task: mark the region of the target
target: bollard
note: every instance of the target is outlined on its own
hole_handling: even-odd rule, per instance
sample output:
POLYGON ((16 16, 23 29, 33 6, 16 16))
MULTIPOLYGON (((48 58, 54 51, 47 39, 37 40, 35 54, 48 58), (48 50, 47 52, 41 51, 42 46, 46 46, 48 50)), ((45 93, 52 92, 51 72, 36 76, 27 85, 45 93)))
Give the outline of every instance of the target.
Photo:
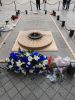
POLYGON ((53 15, 56 16, 56 13, 53 9, 53 15))
POLYGON ((0 38, 1 36, 1 30, 0 32, 0 38))
POLYGON ((62 21, 62 25, 60 26, 64 27, 65 25, 65 21, 62 21))
POLYGON ((18 16, 18 12, 16 10, 16 16, 18 16))
POLYGON ((20 10, 17 10, 16 12, 16 16, 18 16, 20 14, 20 10))
POLYGON ((28 13, 27 10, 25 10, 26 14, 28 13))
POLYGON ((58 16, 57 14, 57 20, 61 19, 60 18, 59 14, 58 16))
POLYGON ((19 13, 17 14, 20 14, 20 10, 16 11, 19 13))
POLYGON ((14 0, 15 11, 17 11, 16 2, 14 0))
POLYGON ((74 34, 74 30, 72 30, 70 29, 69 37, 72 37, 74 34))
POLYGON ((10 22, 9 21, 5 21, 6 25, 10 22))
POLYGON ((47 14, 47 10, 45 10, 45 14, 47 14))

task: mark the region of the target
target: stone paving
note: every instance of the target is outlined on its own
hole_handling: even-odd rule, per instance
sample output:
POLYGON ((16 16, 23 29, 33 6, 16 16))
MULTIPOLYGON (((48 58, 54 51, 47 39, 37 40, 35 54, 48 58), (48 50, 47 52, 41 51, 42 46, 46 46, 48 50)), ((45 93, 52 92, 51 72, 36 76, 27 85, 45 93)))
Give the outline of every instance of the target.
MULTIPOLYGON (((45 75, 29 75, 25 76, 18 74, 16 74, 12 72, 4 70, 1 70, 0 77, 0 100, 75 100, 75 78, 70 78, 65 75, 64 80, 63 82, 58 82, 54 84, 50 82, 50 80, 45 78, 45 75)), ((47 31, 51 31, 53 35, 55 41, 58 48, 58 52, 40 52, 48 56, 49 55, 55 56, 59 55, 63 57, 68 56, 70 56, 72 59, 73 57, 65 42, 60 34, 60 33, 50 17, 49 14, 49 12, 46 16, 43 11, 39 11, 38 14, 34 14, 36 10, 36 7, 35 10, 31 12, 32 11, 28 11, 28 12, 27 16, 25 13, 21 13, 22 17, 17 25, 13 31, 11 31, 11 33, 7 40, 6 40, 4 45, 0 49, 0 60, 1 58, 5 59, 9 54, 19 32, 19 31, 24 30, 30 30, 34 29, 47 31), (6 49, 6 53, 5 51, 6 49)), ((66 21, 66 25, 68 29, 72 28, 75 29, 75 10, 73 13, 72 9, 69 11, 56 11, 58 15, 59 13, 61 17, 61 20, 65 19, 66 21)), ((75 47, 74 42, 75 42, 74 35, 71 39, 68 37, 69 31, 68 31, 64 28, 61 27, 61 22, 60 22, 56 20, 56 17, 52 17, 56 23, 66 39, 73 50, 75 51, 75 47)), ((0 14, 1 15, 0 18, 1 21, 0 26, 5 23, 4 22, 4 21, 10 18, 11 15, 15 13, 16 12, 12 10, 12 7, 10 11, 4 10, 6 8, 2 8, 0 14), (6 14, 8 12, 10 15, 6 14), (4 13, 5 11, 6 13, 4 13), (4 15, 6 16, 3 16, 4 15)), ((0 63, 0 67, 4 68, 5 66, 6 68, 6 64, 2 63, 0 63)), ((3 39, 7 34, 8 33, 4 33, 3 39)), ((1 41, 1 36, 0 39, 1 41)), ((56 5, 55 7, 57 7, 56 5)))

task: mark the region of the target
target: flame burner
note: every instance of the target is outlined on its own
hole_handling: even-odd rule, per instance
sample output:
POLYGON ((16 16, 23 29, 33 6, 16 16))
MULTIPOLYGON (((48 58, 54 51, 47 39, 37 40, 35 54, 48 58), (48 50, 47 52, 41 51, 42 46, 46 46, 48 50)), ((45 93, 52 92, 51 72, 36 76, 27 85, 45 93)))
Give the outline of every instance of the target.
POLYGON ((30 39, 36 40, 42 38, 43 35, 41 33, 35 32, 30 33, 28 36, 30 39))

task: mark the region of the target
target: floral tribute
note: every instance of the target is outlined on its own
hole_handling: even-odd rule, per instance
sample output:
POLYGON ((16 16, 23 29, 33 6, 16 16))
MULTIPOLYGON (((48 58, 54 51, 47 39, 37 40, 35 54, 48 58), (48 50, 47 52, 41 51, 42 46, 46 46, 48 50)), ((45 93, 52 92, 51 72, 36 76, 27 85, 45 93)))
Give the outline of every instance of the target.
POLYGON ((45 56, 41 54, 37 53, 39 52, 33 51, 34 52, 30 51, 32 52, 27 52, 19 50, 18 52, 11 52, 9 57, 8 60, 8 69, 12 70, 17 73, 21 73, 20 72, 24 74, 25 75, 28 73, 42 73, 47 70, 48 66, 48 60, 47 56, 45 56))
POLYGON ((70 58, 68 57, 63 58, 61 57, 53 58, 52 56, 48 57, 41 54, 35 51, 29 51, 27 52, 19 50, 18 52, 11 52, 9 58, 7 59, 8 65, 7 67, 9 67, 7 68, 15 72, 16 73, 23 73, 25 75, 29 73, 41 73, 39 74, 46 72, 48 74, 47 78, 49 78, 51 82, 54 82, 58 80, 62 80, 64 75, 63 76, 63 72, 70 63, 70 58))

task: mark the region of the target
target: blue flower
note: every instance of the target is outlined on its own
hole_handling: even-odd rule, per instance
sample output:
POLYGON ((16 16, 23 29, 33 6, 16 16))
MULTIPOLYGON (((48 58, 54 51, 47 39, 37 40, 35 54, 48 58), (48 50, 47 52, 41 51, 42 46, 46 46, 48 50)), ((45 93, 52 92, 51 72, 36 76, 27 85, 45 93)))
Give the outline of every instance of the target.
POLYGON ((23 54, 23 51, 19 50, 18 53, 19 54, 23 54))
POLYGON ((37 56, 38 56, 38 52, 34 52, 36 51, 32 52, 33 57, 34 55, 37 56))
POLYGON ((35 73, 39 73, 40 69, 39 68, 35 68, 34 71, 35 73))
POLYGON ((27 63, 26 68, 31 69, 32 67, 31 63, 29 66, 27 63))
POLYGON ((17 53, 12 52, 10 55, 10 59, 11 57, 14 61, 18 61, 19 59, 17 55, 15 54, 17 53))
POLYGON ((46 65, 44 66, 47 68, 50 66, 46 65))
POLYGON ((23 57, 21 57, 21 61, 24 62, 28 62, 28 58, 25 56, 23 57))
POLYGON ((43 55, 40 55, 38 61, 39 62, 41 62, 46 59, 44 57, 43 55))
POLYGON ((15 71, 20 71, 19 67, 17 66, 15 66, 15 71))

